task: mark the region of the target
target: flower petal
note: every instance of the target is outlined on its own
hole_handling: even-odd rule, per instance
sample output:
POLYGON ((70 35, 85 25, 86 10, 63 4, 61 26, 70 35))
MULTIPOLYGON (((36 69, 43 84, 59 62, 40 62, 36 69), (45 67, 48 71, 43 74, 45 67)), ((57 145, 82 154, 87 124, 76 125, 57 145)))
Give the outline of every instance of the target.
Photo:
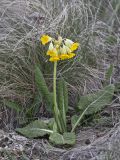
POLYGON ((78 49, 79 45, 79 43, 73 43, 70 48, 71 51, 74 51, 78 49))
POLYGON ((43 45, 44 45, 51 41, 53 39, 51 37, 47 35, 43 35, 40 39, 43 45))
POLYGON ((59 61, 60 60, 59 56, 53 56, 51 57, 50 57, 49 61, 54 62, 59 61))

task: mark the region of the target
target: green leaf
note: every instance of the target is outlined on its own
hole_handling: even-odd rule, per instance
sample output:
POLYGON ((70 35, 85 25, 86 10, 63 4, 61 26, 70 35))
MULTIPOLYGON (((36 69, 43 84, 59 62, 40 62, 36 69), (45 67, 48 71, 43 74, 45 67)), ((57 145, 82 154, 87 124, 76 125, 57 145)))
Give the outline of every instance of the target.
POLYGON ((72 131, 70 132, 74 132, 75 128, 77 127, 84 116, 84 115, 88 115, 93 114, 99 111, 104 107, 106 106, 104 105, 108 105, 112 100, 112 99, 114 92, 115 88, 114 85, 110 85, 106 87, 101 91, 100 91, 95 94, 90 94, 86 96, 81 97, 80 101, 79 102, 78 107, 82 114, 81 113, 78 119, 74 125, 73 124, 72 131))
POLYGON ((22 107, 17 103, 13 101, 5 101, 5 105, 12 109, 13 109, 17 112, 19 113, 20 112, 22 107))
POLYGON ((62 135, 58 133, 54 132, 55 133, 51 134, 49 138, 50 142, 51 142, 56 145, 63 145, 64 143, 64 139, 62 135))
POLYGON ((52 111, 53 101, 53 94, 49 92, 48 88, 42 73, 39 67, 36 65, 35 68, 35 81, 39 91, 40 91, 41 95, 42 95, 43 99, 45 102, 47 106, 47 108, 46 109, 51 112, 52 111))
POLYGON ((64 125, 62 125, 64 129, 64 133, 66 130, 66 113, 68 110, 68 92, 66 83, 63 78, 61 78, 58 80, 57 87, 57 93, 58 107, 60 111, 61 117, 61 121, 63 121, 62 124, 64 125))
POLYGON ((83 96, 81 97, 77 107, 80 111, 84 111, 87 107, 87 109, 85 113, 85 115, 92 114, 97 112, 104 108, 105 106, 111 103, 115 88, 114 85, 109 85, 107 86, 100 91, 99 91, 94 94, 89 94, 85 96, 83 96))
POLYGON ((59 108, 63 113, 64 111, 64 109, 66 113, 68 110, 68 90, 67 85, 64 79, 62 78, 61 77, 58 81, 57 85, 57 89, 58 103, 59 108))
POLYGON ((70 145, 74 145, 76 141, 76 137, 74 132, 72 133, 70 132, 66 132, 62 135, 58 133, 53 132, 50 136, 49 138, 50 142, 51 142, 56 145, 67 145, 65 144, 70 145))
POLYGON ((39 92, 36 92, 34 99, 31 105, 32 106, 30 106, 27 108, 25 113, 26 117, 30 118, 30 119, 34 117, 35 115, 39 110, 40 104, 42 101, 42 100, 41 96, 39 92))
POLYGON ((74 115, 71 117, 71 121, 72 129, 73 127, 77 121, 79 117, 80 116, 74 115))
POLYGON ((53 128, 53 132, 57 132, 58 131, 57 124, 54 120, 53 128))
POLYGON ((54 118, 50 118, 48 121, 48 125, 49 129, 53 130, 54 122, 55 122, 54 118))
POLYGON ((72 145, 74 145, 76 141, 76 137, 74 132, 65 132, 63 135, 64 141, 65 139, 65 144, 72 145))
POLYGON ((64 106, 64 102, 63 89, 63 80, 61 77, 58 81, 57 86, 57 92, 58 106, 60 111, 63 112, 64 108, 63 110, 64 106))
POLYGON ((68 89, 67 84, 64 79, 63 84, 63 91, 64 99, 64 103, 66 114, 68 110, 68 89))
POLYGON ((32 138, 38 137, 42 137, 46 135, 48 135, 54 131, 50 130, 49 129, 47 125, 48 124, 41 120, 36 120, 34 121, 26 126, 27 127, 21 128, 17 128, 16 131, 27 137, 32 138))

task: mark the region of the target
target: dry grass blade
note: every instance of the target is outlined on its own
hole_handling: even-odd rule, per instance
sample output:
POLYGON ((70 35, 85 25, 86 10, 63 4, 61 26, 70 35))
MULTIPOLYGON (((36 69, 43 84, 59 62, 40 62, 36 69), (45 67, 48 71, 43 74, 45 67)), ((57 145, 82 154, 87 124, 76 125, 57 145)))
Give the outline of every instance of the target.
POLYGON ((49 67, 47 63, 47 59, 44 53, 44 49, 39 45, 39 38, 43 33, 47 33, 51 35, 55 35, 57 33, 61 34, 64 37, 68 37, 76 41, 80 42, 81 46, 79 52, 80 53, 73 61, 69 62, 65 62, 65 64, 60 63, 58 70, 58 76, 60 75, 64 76, 70 87, 69 93, 71 97, 71 104, 75 104, 72 99, 81 91, 85 93, 93 91, 101 87, 101 80, 104 76, 105 67, 101 66, 101 64, 107 65, 108 58, 105 57, 111 55, 116 49, 119 45, 119 41, 120 42, 118 29, 115 24, 119 24, 119 1, 113 4, 113 0, 105 1, 90 1, 76 0, 72 1, 64 0, 55 0, 50 2, 49 0, 30 0, 26 1, 22 0, 1 0, 0 5, 0 97, 1 105, 3 106, 2 99, 14 99, 20 102, 24 107, 33 98, 35 93, 36 87, 34 79, 34 63, 39 61, 41 63, 42 69, 45 74, 46 81, 51 88, 52 72, 51 67, 49 67), (107 16, 112 17, 112 19, 107 20, 107 16), (112 8, 114 15, 110 12, 112 8), (110 23, 114 21, 114 25, 110 23), (111 35, 112 37, 112 44, 111 41, 111 35))

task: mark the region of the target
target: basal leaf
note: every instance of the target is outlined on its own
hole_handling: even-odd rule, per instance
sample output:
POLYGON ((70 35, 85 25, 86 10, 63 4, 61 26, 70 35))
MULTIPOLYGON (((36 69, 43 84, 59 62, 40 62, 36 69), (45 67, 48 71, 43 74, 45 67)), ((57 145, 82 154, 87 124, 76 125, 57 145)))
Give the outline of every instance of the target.
POLYGON ((76 137, 74 132, 65 132, 63 135, 64 141, 65 139, 65 144, 72 145, 74 145, 76 141, 76 137))
POLYGON ((49 138, 50 142, 51 142, 56 145, 64 145, 65 143, 63 136, 64 135, 62 135, 58 133, 54 132, 55 133, 51 134, 49 138))
POLYGON ((74 115, 71 117, 71 121, 72 129, 73 127, 77 121, 79 117, 80 116, 74 115))
POLYGON ((60 111, 61 116, 60 116, 63 122, 62 121, 63 126, 62 124, 64 132, 66 131, 66 113, 68 110, 68 92, 66 83, 63 78, 61 78, 58 80, 57 89, 57 97, 58 107, 60 111))
POLYGON ((95 113, 99 111, 107 105, 111 103, 115 88, 114 85, 109 85, 107 86, 100 91, 96 92, 98 93, 92 94, 91 94, 84 96, 81 97, 77 107, 78 107, 78 108, 80 111, 84 111, 87 107, 86 113, 85 111, 85 115, 90 114, 91 114, 95 113))
POLYGON ((32 138, 38 137, 42 137, 46 135, 48 135, 53 132, 52 131, 51 129, 50 131, 47 125, 48 124, 41 120, 36 120, 34 121, 26 126, 27 127, 21 128, 16 129, 16 131, 27 137, 32 138))
POLYGON ((43 75, 39 67, 36 65, 35 68, 35 81, 39 91, 40 91, 41 94, 43 99, 45 102, 47 106, 47 108, 46 109, 51 112, 52 111, 53 99, 53 94, 50 92, 49 91, 43 75))
POLYGON ((81 97, 80 101, 79 102, 78 107, 81 112, 81 114, 80 114, 78 119, 74 125, 72 127, 72 131, 70 132, 74 132, 74 131, 79 124, 82 119, 85 116, 83 115, 88 115, 93 114, 99 111, 104 107, 110 103, 111 103, 114 92, 115 87, 113 86, 115 85, 110 85, 106 87, 101 91, 100 91, 95 94, 90 94, 86 96, 81 97))
POLYGON ((48 121, 48 125, 49 129, 53 130, 53 126, 55 121, 54 118, 50 118, 48 121))
POLYGON ((66 132, 62 135, 58 133, 55 132, 51 134, 49 138, 50 142, 51 142, 56 145, 74 145, 76 141, 76 137, 74 132, 66 132))

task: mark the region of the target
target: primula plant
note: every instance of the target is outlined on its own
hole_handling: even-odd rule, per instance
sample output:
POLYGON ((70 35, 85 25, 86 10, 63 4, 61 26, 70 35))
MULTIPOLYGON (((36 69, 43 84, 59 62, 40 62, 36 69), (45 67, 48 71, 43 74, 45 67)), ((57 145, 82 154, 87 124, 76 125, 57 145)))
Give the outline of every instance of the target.
POLYGON ((51 37, 47 35, 43 35, 40 39, 41 43, 46 46, 48 50, 47 51, 46 53, 49 57, 49 61, 54 64, 53 79, 53 92, 51 93, 48 88, 42 73, 40 69, 36 64, 35 69, 35 79, 38 87, 42 96, 42 97, 47 105, 47 109, 52 113, 53 117, 48 120, 43 120, 39 119, 34 121, 23 128, 18 128, 17 131, 26 136, 30 138, 41 137, 48 135, 50 142, 57 145, 71 145, 75 144, 75 130, 84 115, 87 115, 95 113, 99 111, 100 109, 111 101, 113 93, 114 93, 114 86, 110 85, 106 87, 101 91, 99 91, 96 95, 92 94, 82 97, 81 98, 78 103, 77 108, 79 111, 79 115, 77 114, 72 116, 71 121, 71 126, 67 127, 67 120, 68 120, 66 115, 68 111, 69 107, 68 106, 68 92, 67 85, 64 79, 62 78, 57 79, 57 63, 60 61, 64 60, 68 60, 75 57, 76 53, 74 52, 78 49, 79 45, 80 44, 69 39, 63 38, 59 35, 57 39, 51 37))
POLYGON ((66 60, 74 57, 75 55, 76 54, 72 52, 76 50, 77 50, 79 46, 79 43, 75 43, 72 41, 68 39, 64 39, 61 37, 59 35, 57 40, 48 36, 49 35, 44 35, 41 37, 41 41, 43 45, 50 43, 49 46, 47 53, 48 56, 50 56, 49 61, 53 62, 54 64, 53 84, 53 110, 55 122, 54 120, 54 126, 56 126, 56 132, 61 133, 63 133, 67 131, 66 118, 66 111, 68 106, 65 106, 65 104, 62 104, 62 112, 61 112, 57 102, 56 89, 56 80, 57 66, 57 62, 61 60, 66 60))

